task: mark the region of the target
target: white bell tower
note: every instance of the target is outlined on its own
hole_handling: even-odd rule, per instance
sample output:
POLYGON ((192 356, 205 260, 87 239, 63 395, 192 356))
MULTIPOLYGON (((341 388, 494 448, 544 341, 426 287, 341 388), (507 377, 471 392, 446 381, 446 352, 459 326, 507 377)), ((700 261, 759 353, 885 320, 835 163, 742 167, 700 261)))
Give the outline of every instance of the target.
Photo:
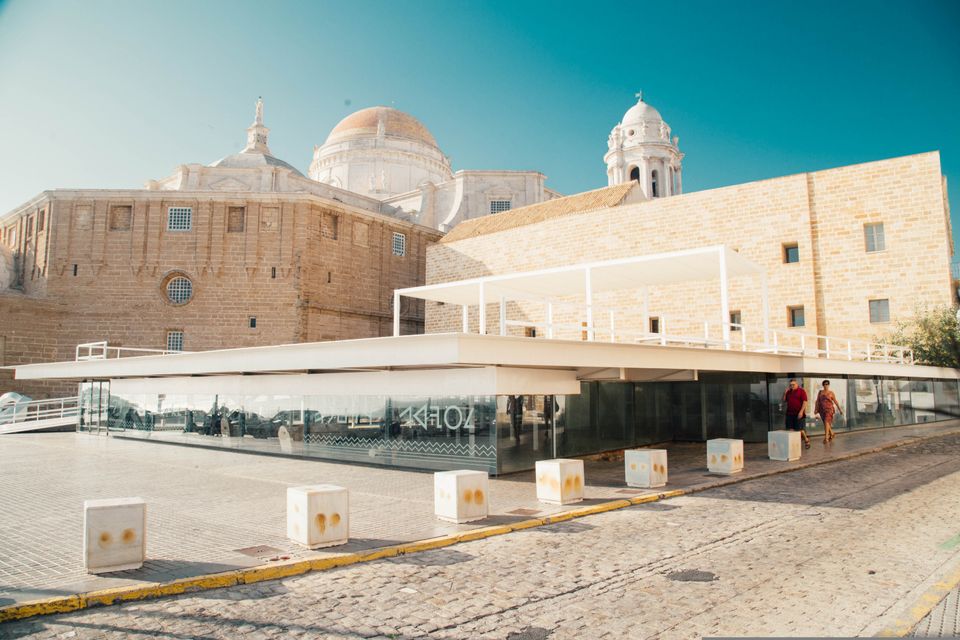
POLYGON ((670 128, 655 109, 643 101, 642 93, 637 93, 638 102, 625 113, 620 123, 614 126, 608 139, 608 150, 604 157, 607 167, 608 185, 612 186, 634 180, 640 183, 642 191, 647 198, 665 197, 682 193, 682 161, 684 154, 678 149, 679 137, 672 137, 670 128))

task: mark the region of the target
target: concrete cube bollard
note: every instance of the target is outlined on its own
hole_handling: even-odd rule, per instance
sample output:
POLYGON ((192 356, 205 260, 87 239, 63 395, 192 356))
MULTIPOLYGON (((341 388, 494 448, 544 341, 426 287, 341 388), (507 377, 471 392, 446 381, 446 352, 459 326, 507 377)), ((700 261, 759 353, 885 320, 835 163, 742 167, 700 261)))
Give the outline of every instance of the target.
POLYGON ((667 449, 629 449, 624 451, 625 478, 627 486, 649 488, 664 486, 667 482, 668 475, 667 464, 667 449))
POLYGON ((708 470, 713 473, 728 475, 741 472, 744 466, 743 449, 743 441, 739 439, 720 438, 707 440, 707 462, 708 470))
POLYGON ((535 466, 537 497, 540 502, 551 504, 565 505, 582 501, 583 497, 583 489, 585 481, 583 461, 574 459, 554 459, 537 461, 535 466))
POLYGON ((771 460, 788 461, 794 461, 801 459, 801 436, 799 431, 780 430, 768 431, 768 456, 771 460))
POLYGON ((146 544, 146 504, 142 498, 128 498, 88 500, 84 502, 84 566, 88 573, 106 573, 140 568, 144 563, 146 544))
POLYGON ((488 516, 488 476, 487 472, 468 470, 454 470, 434 473, 435 501, 435 514, 438 519, 459 524, 483 519, 488 516))
POLYGON ((287 535, 291 540, 311 549, 333 546, 347 543, 349 536, 349 497, 347 488, 332 485, 313 485, 307 486, 291 487, 287 489, 287 535))

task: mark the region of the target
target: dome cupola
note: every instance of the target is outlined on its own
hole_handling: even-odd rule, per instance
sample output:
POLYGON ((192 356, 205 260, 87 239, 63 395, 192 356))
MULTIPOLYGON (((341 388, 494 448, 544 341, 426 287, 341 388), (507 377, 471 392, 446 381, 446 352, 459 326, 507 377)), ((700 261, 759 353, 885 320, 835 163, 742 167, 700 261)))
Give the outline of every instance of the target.
POLYGON ((433 135, 420 121, 411 115, 390 107, 377 106, 360 110, 345 117, 332 129, 323 145, 315 148, 308 176, 322 183, 383 199, 412 191, 429 182, 436 184, 453 178, 449 161, 439 148, 433 135))
POLYGON ((608 185, 621 184, 629 180, 637 180, 641 185, 641 189, 648 198, 676 195, 682 192, 682 154, 679 150, 679 137, 671 137, 671 130, 658 111, 643 100, 642 93, 637 93, 638 102, 628 109, 619 123, 613 127, 608 140, 608 150, 604 157, 607 167, 608 185))

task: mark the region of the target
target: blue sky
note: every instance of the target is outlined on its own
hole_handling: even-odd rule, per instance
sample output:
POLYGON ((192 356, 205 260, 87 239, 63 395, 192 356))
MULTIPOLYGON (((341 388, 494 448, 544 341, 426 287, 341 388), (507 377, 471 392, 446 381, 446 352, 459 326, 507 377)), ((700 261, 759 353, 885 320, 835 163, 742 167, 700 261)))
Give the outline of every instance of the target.
POLYGON ((605 185, 606 135, 641 90, 681 138, 686 192, 937 149, 950 184, 954 230, 960 231, 960 1, 569 2, 342 1, 338 2, 98 1, 0 0, 0 116, 4 125, 0 172, 0 212, 7 211, 45 189, 59 187, 136 188, 186 162, 208 163, 242 148, 257 96, 263 95, 272 152, 306 172, 313 148, 345 114, 370 105, 385 104, 410 112, 426 124, 457 169, 537 169, 548 175, 548 185, 567 194, 605 185))

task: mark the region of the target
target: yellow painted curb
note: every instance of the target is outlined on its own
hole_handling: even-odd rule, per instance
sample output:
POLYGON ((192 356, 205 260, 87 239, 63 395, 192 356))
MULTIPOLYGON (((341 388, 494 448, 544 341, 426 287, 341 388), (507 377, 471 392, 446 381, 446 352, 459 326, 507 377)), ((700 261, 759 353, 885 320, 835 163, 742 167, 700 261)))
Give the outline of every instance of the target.
MULTIPOLYGON (((224 572, 184 578, 165 583, 148 583, 36 600, 0 607, 0 623, 42 615, 70 612, 93 607, 253 583, 282 578, 442 548, 463 542, 473 541, 633 506, 696 493, 717 487, 709 485, 698 488, 679 489, 609 501, 542 517, 529 519, 506 525, 497 525, 371 550, 324 557, 293 560, 224 572)), ((911 611, 911 617, 918 616, 913 622, 901 621, 879 635, 890 636, 903 636, 938 603, 942 597, 960 582, 960 569, 931 588, 911 611)), ((900 440, 873 449, 751 476, 731 478, 723 486, 843 460, 909 444, 914 444, 920 440, 900 440)), ((928 436, 932 438, 953 433, 947 432, 928 436)))
POLYGON ((901 637, 905 636, 940 603, 942 599, 960 584, 960 567, 957 567, 954 571, 930 587, 909 610, 904 618, 895 620, 893 624, 877 634, 877 637, 901 637))

